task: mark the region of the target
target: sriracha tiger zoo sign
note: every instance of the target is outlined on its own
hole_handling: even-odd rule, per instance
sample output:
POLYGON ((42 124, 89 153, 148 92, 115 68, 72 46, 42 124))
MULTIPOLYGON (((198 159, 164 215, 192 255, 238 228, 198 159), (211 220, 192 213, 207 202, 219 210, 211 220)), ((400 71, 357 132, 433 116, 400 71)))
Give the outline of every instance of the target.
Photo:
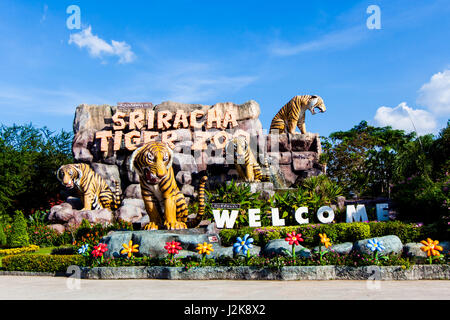
POLYGON ((100 140, 100 151, 107 152, 111 140, 113 144, 113 151, 124 149, 131 151, 135 150, 139 144, 149 142, 153 140, 160 140, 166 143, 174 150, 175 142, 187 140, 186 130, 192 131, 192 143, 191 150, 207 150, 207 143, 212 143, 216 149, 223 149, 233 136, 241 135, 249 139, 251 133, 238 128, 239 111, 235 104, 215 106, 190 110, 182 109, 172 110, 160 108, 155 109, 151 103, 119 103, 115 112, 111 117, 112 127, 108 130, 96 131, 95 138, 100 140))

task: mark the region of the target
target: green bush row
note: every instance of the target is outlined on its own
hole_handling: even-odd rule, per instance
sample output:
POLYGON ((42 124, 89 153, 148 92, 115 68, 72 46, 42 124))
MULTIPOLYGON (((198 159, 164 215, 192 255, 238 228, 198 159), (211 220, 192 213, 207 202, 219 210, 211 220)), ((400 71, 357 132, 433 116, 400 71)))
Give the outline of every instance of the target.
POLYGON ((48 255, 26 254, 20 254, 22 255, 7 256, 2 259, 2 267, 8 271, 19 271, 42 272, 65 272, 69 266, 74 265, 81 266, 85 264, 85 257, 78 255, 48 255))
POLYGON ((270 240, 284 238, 286 234, 295 231, 302 234, 304 241, 301 245, 308 246, 317 246, 319 243, 319 233, 325 233, 330 239, 332 243, 354 242, 358 240, 389 235, 397 235, 403 243, 414 242, 418 242, 428 237, 433 237, 433 239, 444 240, 447 235, 438 233, 432 226, 419 226, 416 224, 409 224, 398 221, 391 221, 387 222, 373 222, 365 223, 361 222, 349 223, 317 224, 308 224, 295 226, 275 227, 258 227, 260 228, 247 227, 239 229, 224 229, 220 231, 220 237, 224 246, 231 246, 235 241, 236 237, 250 234, 254 239, 254 245, 263 246, 270 240))

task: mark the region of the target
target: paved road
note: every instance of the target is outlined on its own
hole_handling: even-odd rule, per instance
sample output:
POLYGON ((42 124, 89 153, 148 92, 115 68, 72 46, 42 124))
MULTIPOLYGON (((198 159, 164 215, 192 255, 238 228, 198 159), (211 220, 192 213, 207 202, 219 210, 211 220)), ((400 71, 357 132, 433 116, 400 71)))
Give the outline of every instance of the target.
POLYGON ((365 281, 238 281, 211 280, 207 281, 171 280, 79 280, 60 277, 1 276, 0 277, 0 299, 144 299, 160 299, 169 300, 192 299, 213 300, 232 299, 253 300, 268 299, 272 300, 325 299, 337 299, 341 300, 352 299, 428 299, 433 300, 450 299, 450 281, 380 281, 376 283, 365 281))

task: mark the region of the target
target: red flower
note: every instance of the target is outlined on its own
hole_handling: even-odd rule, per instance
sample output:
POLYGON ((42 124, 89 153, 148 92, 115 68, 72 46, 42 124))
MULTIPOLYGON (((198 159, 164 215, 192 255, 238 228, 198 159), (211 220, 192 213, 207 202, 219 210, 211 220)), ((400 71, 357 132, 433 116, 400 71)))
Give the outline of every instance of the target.
POLYGON ((173 241, 171 242, 166 242, 166 246, 164 248, 167 250, 168 254, 178 254, 180 249, 181 251, 182 249, 182 247, 181 247, 179 242, 173 241))
POLYGON ((107 251, 107 245, 103 243, 100 243, 96 246, 94 246, 94 250, 90 253, 95 257, 99 257, 103 256, 103 253, 107 251))
POLYGON ((287 238, 286 236, 285 241, 289 242, 290 245, 296 244, 294 245, 299 245, 299 241, 301 242, 304 240, 301 238, 301 234, 296 234, 296 232, 294 231, 292 232, 287 234, 287 238))

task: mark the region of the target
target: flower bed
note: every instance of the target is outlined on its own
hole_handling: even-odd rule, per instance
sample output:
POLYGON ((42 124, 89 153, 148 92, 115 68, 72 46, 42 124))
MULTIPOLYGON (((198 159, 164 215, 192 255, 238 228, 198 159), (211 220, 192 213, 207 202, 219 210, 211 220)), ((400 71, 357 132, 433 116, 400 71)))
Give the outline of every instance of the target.
POLYGON ((39 246, 35 245, 28 245, 30 246, 14 248, 5 249, 1 249, 0 252, 0 256, 16 255, 25 253, 30 252, 34 252, 39 250, 40 248, 39 246))

